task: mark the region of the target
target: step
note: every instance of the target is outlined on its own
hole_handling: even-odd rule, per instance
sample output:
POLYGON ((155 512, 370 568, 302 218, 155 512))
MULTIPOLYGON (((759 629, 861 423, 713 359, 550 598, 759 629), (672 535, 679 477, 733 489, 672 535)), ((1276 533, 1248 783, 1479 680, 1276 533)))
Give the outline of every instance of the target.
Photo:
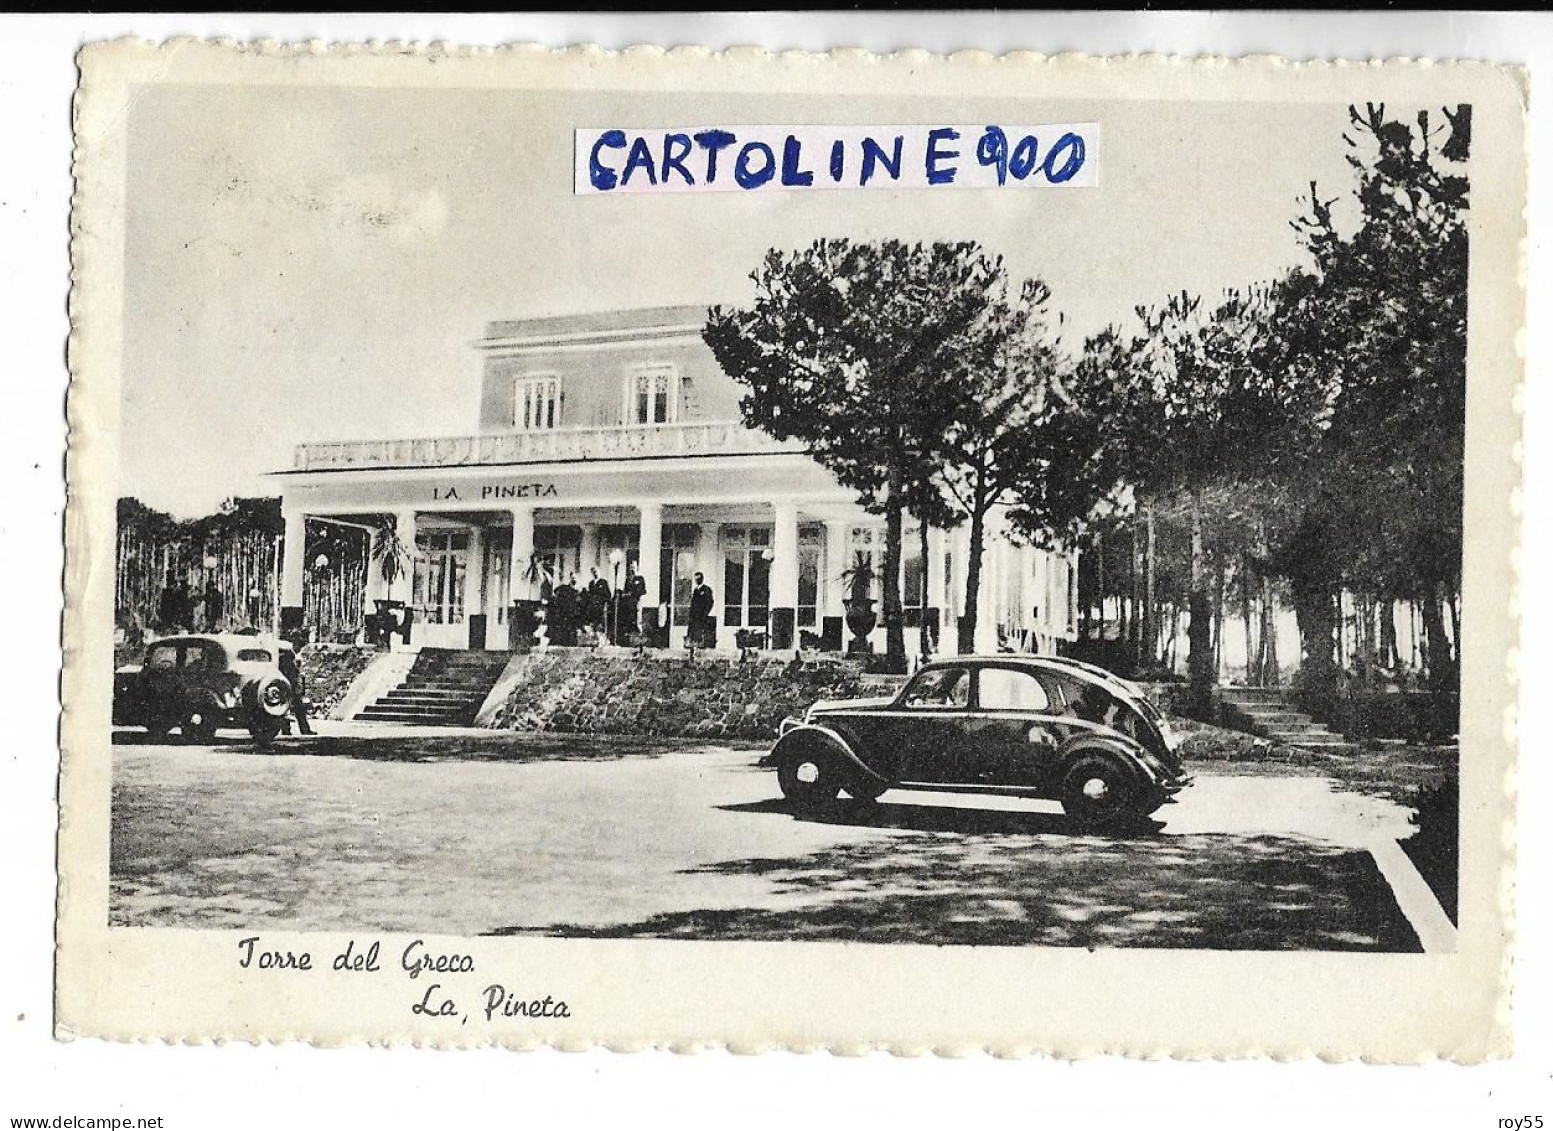
POLYGON ((1306 732, 1269 732, 1267 738, 1290 745, 1313 747, 1318 746, 1339 746, 1346 747, 1351 745, 1343 736, 1329 732, 1316 733, 1306 732))
POLYGON ((1309 721, 1310 716, 1298 711, 1290 709, 1261 708, 1257 707, 1236 707, 1237 712, 1243 716, 1255 722, 1282 721, 1298 722, 1303 721, 1309 721))
POLYGON ((419 715, 393 711, 381 711, 369 709, 355 716, 358 721, 371 722, 387 722, 404 724, 433 726, 438 725, 451 725, 458 726, 469 725, 474 719, 469 713, 428 715, 419 715))
POLYGON ((1329 731, 1325 725, 1307 718, 1302 720, 1259 721, 1257 729, 1268 732, 1291 733, 1317 733, 1329 731))
POLYGON ((467 696, 456 698, 428 698, 397 692, 391 692, 375 701, 372 706, 416 708, 435 710, 453 711, 479 707, 483 700, 482 696, 467 696))
POLYGON ((443 706, 430 706, 422 704, 378 701, 367 707, 363 713, 388 713, 410 715, 421 717, 437 717, 462 716, 471 714, 475 705, 443 706))
POLYGON ((1230 701, 1243 700, 1250 701, 1254 700, 1281 699, 1287 698, 1288 693, 1285 689, 1271 688, 1221 687, 1220 694, 1223 698, 1230 701))
POLYGON ((407 681, 393 690, 402 691, 433 697, 461 697, 479 693, 483 694, 480 689, 468 684, 421 684, 407 681))

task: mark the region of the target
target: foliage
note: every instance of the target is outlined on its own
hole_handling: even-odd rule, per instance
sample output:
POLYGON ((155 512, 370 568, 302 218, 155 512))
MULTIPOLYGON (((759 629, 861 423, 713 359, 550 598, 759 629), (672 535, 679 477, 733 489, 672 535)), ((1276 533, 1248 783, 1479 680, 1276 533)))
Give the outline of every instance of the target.
POLYGON ((893 239, 871 243, 827 238, 795 252, 769 251, 751 277, 756 289, 753 305, 745 309, 712 308, 702 335, 725 372, 749 388, 740 405, 745 422, 782 439, 796 438, 871 510, 885 514, 884 615, 889 656, 904 660, 904 629, 899 581, 903 513, 912 502, 928 510, 922 485, 933 477, 943 437, 963 405, 962 384, 969 354, 967 345, 989 316, 1001 264, 970 243, 907 244, 893 239))

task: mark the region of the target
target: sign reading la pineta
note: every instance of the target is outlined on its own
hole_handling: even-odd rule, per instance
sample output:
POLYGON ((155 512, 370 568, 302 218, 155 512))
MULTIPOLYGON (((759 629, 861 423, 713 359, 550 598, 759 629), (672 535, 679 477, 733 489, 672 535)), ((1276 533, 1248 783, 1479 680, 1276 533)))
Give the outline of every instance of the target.
POLYGON ((554 483, 537 483, 497 483, 436 486, 432 487, 432 502, 457 501, 515 499, 555 497, 558 493, 554 483))

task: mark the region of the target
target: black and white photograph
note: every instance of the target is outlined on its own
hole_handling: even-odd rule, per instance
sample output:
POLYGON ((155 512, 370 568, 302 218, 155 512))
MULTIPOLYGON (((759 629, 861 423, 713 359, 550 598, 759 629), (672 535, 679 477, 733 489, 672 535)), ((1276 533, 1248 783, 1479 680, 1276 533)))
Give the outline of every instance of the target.
MULTIPOLYGON (((1503 461, 1516 332, 1513 186, 1500 145, 1520 108, 1485 96, 1492 70, 1289 75, 1268 69, 1255 97, 1147 95, 1078 69, 1064 94, 1048 69, 1031 95, 961 60, 918 89, 817 68, 812 94, 799 62, 747 63, 772 83, 728 83, 729 59, 682 86, 687 59, 594 60, 605 81, 551 82, 575 59, 512 56, 516 84, 489 82, 495 60, 469 60, 468 81, 368 80, 370 59, 247 58, 195 44, 189 73, 134 81, 111 131, 122 238, 112 372, 90 401, 113 440, 94 463, 90 678, 108 800, 101 913, 109 937, 219 939, 226 973, 259 988, 317 969, 409 971, 395 1016, 463 1038, 506 1018, 552 1036, 578 1014, 582 987, 493 974, 480 945, 654 942, 654 964, 756 944, 780 961, 1015 963, 1125 961, 1135 952, 1429 956, 1493 975, 1493 960, 1462 940, 1499 937, 1497 807, 1464 833, 1463 777, 1500 767, 1505 676, 1467 671, 1505 642, 1507 553, 1467 537, 1505 507, 1500 464, 1475 481, 1469 439, 1503 461)), ((87 58, 90 80, 143 50, 87 58)))

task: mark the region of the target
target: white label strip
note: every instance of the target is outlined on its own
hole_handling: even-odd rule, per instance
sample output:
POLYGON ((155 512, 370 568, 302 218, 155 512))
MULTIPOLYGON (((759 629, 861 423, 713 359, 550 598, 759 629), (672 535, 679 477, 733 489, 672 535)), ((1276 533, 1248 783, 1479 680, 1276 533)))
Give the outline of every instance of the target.
POLYGON ((1012 126, 992 123, 978 125, 848 126, 706 126, 644 129, 599 127, 576 130, 574 192, 579 195, 717 191, 732 192, 807 191, 826 189, 1002 189, 1095 187, 1098 183, 1100 126, 1095 123, 1012 126))

